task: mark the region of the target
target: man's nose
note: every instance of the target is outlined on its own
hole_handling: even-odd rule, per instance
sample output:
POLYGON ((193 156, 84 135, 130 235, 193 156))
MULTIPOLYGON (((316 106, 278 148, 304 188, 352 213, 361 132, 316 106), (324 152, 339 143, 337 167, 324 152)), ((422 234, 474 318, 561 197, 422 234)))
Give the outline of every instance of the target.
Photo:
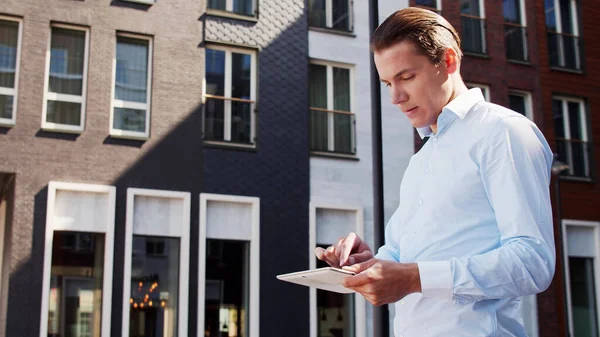
POLYGON ((406 92, 400 88, 396 87, 397 88, 392 88, 391 98, 392 104, 397 105, 401 104, 407 101, 408 100, 408 96, 406 92))

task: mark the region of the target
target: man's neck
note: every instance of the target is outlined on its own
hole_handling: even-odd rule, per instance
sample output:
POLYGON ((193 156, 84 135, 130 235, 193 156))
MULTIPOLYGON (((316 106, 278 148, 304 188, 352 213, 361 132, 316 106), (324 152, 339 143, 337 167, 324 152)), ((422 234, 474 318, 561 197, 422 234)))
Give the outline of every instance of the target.
MULTIPOLYGON (((458 78, 453 80, 453 89, 451 93, 450 97, 444 106, 444 107, 457 97, 468 90, 468 89, 464 83, 461 78, 458 78)), ((437 132, 437 118, 435 123, 429 126, 434 134, 438 133, 437 132)), ((441 110, 440 113, 441 115, 441 110)), ((439 113, 438 116, 439 118, 439 113)))

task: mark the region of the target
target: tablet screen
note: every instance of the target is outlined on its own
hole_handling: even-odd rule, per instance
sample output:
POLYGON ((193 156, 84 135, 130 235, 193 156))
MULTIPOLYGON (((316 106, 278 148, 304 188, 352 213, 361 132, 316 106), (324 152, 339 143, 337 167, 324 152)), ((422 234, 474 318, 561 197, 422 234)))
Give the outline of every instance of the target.
POLYGON ((353 272, 331 267, 327 267, 316 269, 303 271, 280 275, 276 277, 281 280, 315 288, 340 293, 353 293, 353 290, 343 287, 342 283, 345 278, 354 275, 353 272))

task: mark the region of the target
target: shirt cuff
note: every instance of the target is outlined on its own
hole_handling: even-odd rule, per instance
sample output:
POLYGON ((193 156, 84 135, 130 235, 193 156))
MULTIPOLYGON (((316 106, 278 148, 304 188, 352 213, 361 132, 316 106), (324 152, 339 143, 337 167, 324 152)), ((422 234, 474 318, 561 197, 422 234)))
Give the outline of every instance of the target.
POLYGON ((420 277, 422 294, 426 297, 435 298, 448 301, 452 301, 453 297, 453 279, 451 271, 450 262, 448 261, 423 261, 417 263, 418 265, 420 277))

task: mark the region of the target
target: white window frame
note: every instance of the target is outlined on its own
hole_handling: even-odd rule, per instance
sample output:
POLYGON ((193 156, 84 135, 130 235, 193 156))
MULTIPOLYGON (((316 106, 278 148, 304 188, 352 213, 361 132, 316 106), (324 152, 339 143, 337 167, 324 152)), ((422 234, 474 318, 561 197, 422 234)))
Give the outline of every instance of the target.
POLYGON ((61 24, 51 24, 51 27, 48 42, 48 48, 46 54, 46 70, 44 80, 44 95, 42 117, 42 130, 55 131, 73 133, 83 133, 85 126, 87 87, 87 83, 89 59, 90 29, 85 27, 61 24), (60 28, 70 30, 81 31, 85 32, 84 63, 82 78, 82 96, 49 92, 49 85, 51 53, 52 28, 60 28), (48 100, 75 103, 81 104, 80 117, 80 125, 68 125, 64 124, 47 122, 47 108, 48 100))
MULTIPOLYGON (((251 59, 250 101, 253 101, 250 113, 250 138, 251 144, 243 144, 231 142, 232 112, 231 101, 225 99, 224 110, 224 141, 210 140, 205 140, 204 143, 215 144, 223 144, 235 147, 256 148, 256 138, 257 120, 255 111, 257 102, 257 51, 250 49, 232 47, 214 44, 206 45, 206 49, 222 51, 225 52, 224 95, 225 98, 232 98, 231 94, 232 88, 232 53, 250 55, 251 59)), ((203 84, 202 103, 206 104, 206 99, 210 97, 206 92, 206 78, 203 78, 203 84)), ((205 128, 205 110, 202 114, 202 124, 205 128)))
MULTIPOLYGON (((355 233, 362 238, 364 238, 364 232, 363 209, 361 205, 351 205, 322 202, 317 202, 311 201, 309 205, 309 267, 311 270, 316 268, 316 259, 314 251, 317 246, 317 236, 316 217, 317 209, 351 211, 356 213, 355 233)), ((356 337, 366 337, 366 303, 364 297, 355 295, 355 333, 356 337)), ((317 295, 316 288, 310 288, 310 337, 318 337, 317 324, 318 317, 317 308, 317 295)), ((349 233, 340 233, 340 236, 346 235, 349 233)))
MULTIPOLYGON (((436 5, 435 9, 439 14, 442 10, 442 0, 436 0, 436 5)), ((431 7, 420 5, 417 4, 416 6, 424 8, 431 8, 431 7)), ((415 2, 416 4, 416 1, 415 2)))
POLYGON ((48 185, 48 193, 45 240, 42 293, 41 306, 40 337, 47 337, 48 321, 48 313, 50 286, 53 240, 54 231, 67 231, 101 233, 105 234, 102 297, 101 337, 110 337, 111 319, 113 267, 115 216, 115 206, 116 188, 113 186, 73 183, 50 181, 48 185), (66 222, 58 223, 53 222, 57 190, 69 191, 86 192, 106 195, 108 199, 108 208, 107 221, 104 227, 88 228, 78 228, 77 224, 65 223, 66 222))
MULTIPOLYGON (((333 26, 333 0, 325 0, 326 2, 326 27, 330 29, 334 29, 333 26)), ((349 26, 347 30, 349 31, 353 31, 353 21, 354 17, 353 12, 353 0, 348 0, 348 24, 349 26)))
MULTIPOLYGON (((487 40, 486 36, 487 36, 486 32, 485 21, 486 18, 485 13, 485 1, 483 0, 479 0, 479 18, 483 24, 481 27, 482 31, 482 40, 483 54, 488 54, 489 52, 487 48, 487 40)), ((461 13, 461 16, 466 14, 461 13)))
MULTIPOLYGON (((237 13, 233 11, 233 0, 226 0, 226 6, 225 11, 228 12, 235 14, 238 14, 244 16, 246 15, 244 14, 237 13)), ((256 16, 257 2, 257 0, 251 0, 252 2, 252 16, 256 16)), ((207 5, 207 10, 209 11, 220 10, 218 9, 212 8, 208 8, 208 3, 207 5)))
POLYGON ((488 85, 481 84, 470 82, 466 82, 465 84, 469 89, 477 87, 478 88, 482 89, 484 97, 487 102, 491 102, 490 97, 491 93, 490 92, 490 86, 488 85))
MULTIPOLYGON (((576 38, 580 38, 580 25, 577 8, 576 0, 569 0, 572 14, 571 19, 573 26, 573 31, 572 35, 576 37, 576 38)), ((556 27, 556 33, 563 34, 562 19, 561 21, 562 15, 560 5, 560 0, 554 0, 554 8, 556 27)), ((559 66, 565 66, 564 62, 565 62, 564 48, 561 39, 558 40, 559 63, 564 63, 559 66)), ((580 52, 579 48, 575 48, 576 62, 576 69, 581 69, 581 61, 580 52)))
POLYGON ((111 102, 109 123, 109 134, 113 137, 130 139, 145 140, 150 137, 151 102, 152 94, 153 43, 153 37, 122 32, 116 34, 114 51, 112 77, 111 98, 111 102), (118 37, 122 37, 146 41, 148 42, 147 83, 146 81, 147 89, 146 103, 133 102, 115 99, 116 83, 116 53, 118 42, 118 37), (114 118, 114 108, 126 108, 142 110, 146 110, 145 127, 145 131, 141 132, 117 129, 113 128, 114 118))
MULTIPOLYGON (((593 230, 594 248, 595 256, 593 257, 594 261, 594 274, 596 299, 596 304, 600 303, 600 222, 564 219, 561 221, 563 237, 563 256, 565 275, 565 284, 567 295, 567 306, 569 326, 569 332, 570 336, 574 336, 573 325, 572 303, 570 282, 569 261, 567 231, 567 226, 591 228, 593 230)), ((596 308, 597 314, 597 323, 600 323, 600 308, 596 308)))
POLYGON ((18 23, 18 35, 16 52, 15 69, 15 75, 14 84, 13 88, 0 87, 0 94, 4 95, 13 96, 13 103, 12 118, 9 119, 5 118, 0 118, 0 126, 10 127, 16 124, 17 105, 18 97, 18 91, 20 68, 20 64, 22 44, 23 24, 23 19, 9 16, 0 15, 0 20, 6 21, 10 21, 18 23))
MULTIPOLYGON (((347 64, 336 62, 311 59, 310 64, 326 66, 327 88, 327 110, 334 111, 334 91, 333 68, 340 68, 349 70, 350 109, 348 112, 354 116, 354 122, 356 123, 356 115, 353 111, 355 106, 355 69, 354 65, 347 64)), ((328 114, 328 153, 335 152, 335 129, 334 121, 335 113, 330 111, 328 114)), ((354 126, 354 132, 351 132, 351 145, 355 153, 351 156, 357 156, 358 154, 356 140, 356 124, 354 126)))
MULTIPOLYGON (((527 28, 526 9, 524 0, 515 0, 519 2, 519 7, 521 20, 520 24, 522 29, 526 30, 527 28)), ((523 45, 523 55, 527 61, 529 58, 528 42, 527 38, 527 34, 525 32, 524 36, 523 45)), ((505 20, 505 24, 506 26, 506 22, 505 20)))
POLYGON ((532 97, 532 93, 528 91, 510 89, 509 92, 509 96, 511 95, 516 96, 520 96, 524 98, 525 100, 525 112, 527 113, 524 115, 532 121, 534 121, 533 108, 532 97))
MULTIPOLYGON (((570 121, 568 111, 568 103, 571 102, 579 104, 579 116, 582 129, 582 141, 586 142, 589 146, 588 123, 584 99, 562 96, 552 96, 552 100, 558 100, 562 102, 562 107, 564 132, 566 140, 571 140, 570 121)), ((590 159, 588 153, 584 151, 584 165, 586 176, 581 178, 591 177, 590 166, 590 159)), ((569 174, 574 175, 572 152, 568 150, 566 154, 569 167, 569 174)))
POLYGON ((209 201, 216 201, 246 204, 252 206, 252 231, 250 243, 250 267, 249 302, 249 337, 258 337, 260 332, 259 328, 260 318, 259 307, 260 290, 260 198, 231 195, 200 193, 200 199, 199 260, 198 283, 198 312, 197 327, 198 335, 204 334, 205 312, 206 259, 207 225, 207 208, 209 201))
POLYGON ((155 236, 175 238, 180 238, 178 309, 177 317, 178 321, 178 336, 187 336, 188 332, 189 273, 190 257, 190 204, 191 196, 189 192, 185 192, 145 189, 132 188, 127 188, 127 206, 125 236, 125 261, 124 265, 122 331, 122 336, 129 336, 130 316, 131 278, 132 250, 133 235, 155 236), (158 230, 155 228, 134 228, 134 208, 136 196, 141 196, 174 200, 181 200, 183 204, 182 223, 177 227, 173 226, 163 227, 158 230))

